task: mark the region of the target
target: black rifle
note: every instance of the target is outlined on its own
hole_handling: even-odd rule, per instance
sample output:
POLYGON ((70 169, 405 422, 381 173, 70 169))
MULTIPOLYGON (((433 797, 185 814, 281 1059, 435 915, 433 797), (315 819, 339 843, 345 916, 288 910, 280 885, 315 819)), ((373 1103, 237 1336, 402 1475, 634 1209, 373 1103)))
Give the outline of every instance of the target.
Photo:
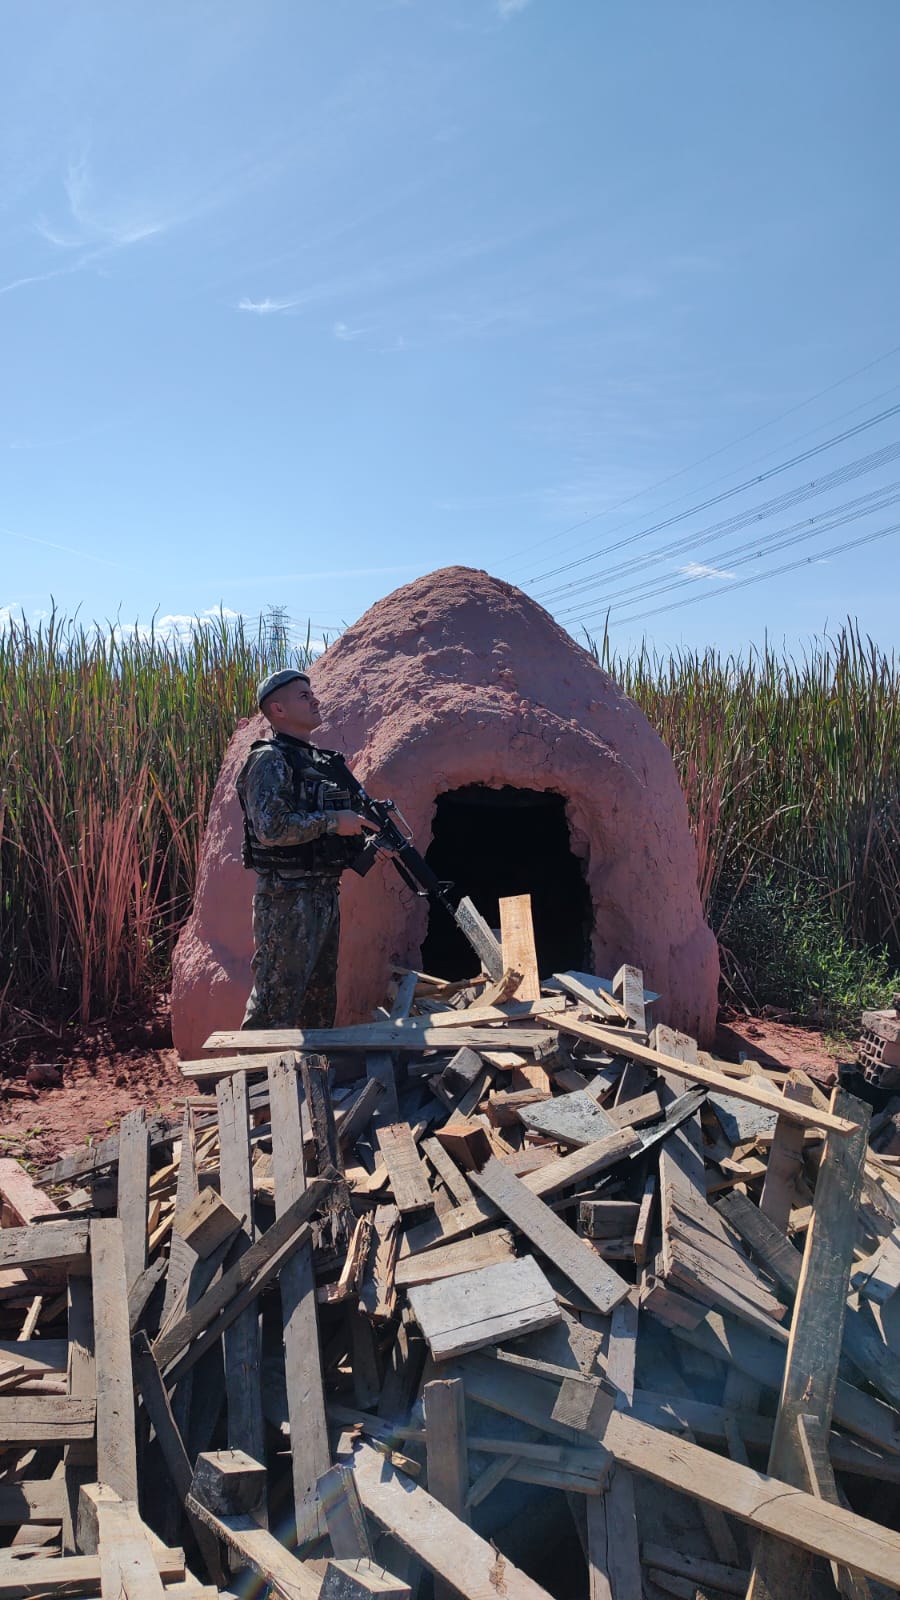
POLYGON ((454 885, 439 880, 413 843, 411 830, 394 802, 390 799, 376 800, 371 797, 348 768, 342 756, 335 754, 329 759, 330 776, 343 789, 349 792, 355 812, 374 825, 376 831, 367 837, 358 859, 351 868, 363 877, 368 872, 379 854, 388 854, 402 880, 417 896, 426 898, 439 905, 454 921, 493 979, 500 976, 502 965, 499 947, 474 907, 464 900, 458 910, 449 896, 454 885))

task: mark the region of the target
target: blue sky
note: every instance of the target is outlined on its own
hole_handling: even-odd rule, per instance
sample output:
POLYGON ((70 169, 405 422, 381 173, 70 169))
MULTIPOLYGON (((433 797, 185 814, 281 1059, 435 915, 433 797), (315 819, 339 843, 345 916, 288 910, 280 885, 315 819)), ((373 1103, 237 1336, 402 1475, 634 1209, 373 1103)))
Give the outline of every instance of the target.
POLYGON ((896 69, 900 16, 895 0, 759 0, 743 7, 696 0, 176 0, 4 0, 0 141, 0 606, 37 616, 50 602, 93 618, 191 617, 221 605, 251 617, 277 603, 320 635, 354 619, 372 600, 420 573, 455 561, 485 567, 540 596, 574 633, 601 629, 608 604, 616 645, 743 647, 768 636, 793 646, 849 614, 886 646, 894 645, 899 533, 857 543, 900 522, 900 412, 900 373, 896 69), (797 559, 806 564, 767 581, 741 582, 797 559))

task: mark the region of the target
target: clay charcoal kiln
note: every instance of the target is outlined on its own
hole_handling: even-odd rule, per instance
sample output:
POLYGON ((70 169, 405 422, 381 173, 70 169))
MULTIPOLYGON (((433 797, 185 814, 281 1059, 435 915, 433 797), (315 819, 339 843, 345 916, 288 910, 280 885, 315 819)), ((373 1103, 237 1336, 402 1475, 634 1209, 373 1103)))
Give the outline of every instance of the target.
MULTIPOLYGON (((657 1019, 708 1041, 715 1022, 718 965, 715 939, 703 919, 697 888, 696 860, 685 803, 670 755, 639 709, 541 607, 516 588, 481 571, 456 567, 434 572, 379 601, 324 654, 311 672, 324 719, 315 742, 341 750, 371 795, 395 799, 430 864, 496 926, 498 897, 531 893, 540 972, 577 968, 610 976, 624 960, 641 965, 647 985, 661 994, 657 1019)), ((263 718, 243 722, 229 746, 212 803, 192 917, 180 939, 174 962, 173 1023, 176 1046, 183 1056, 196 1056, 212 1030, 238 1027, 250 985, 252 875, 240 866, 241 821, 233 782, 252 740, 267 730, 263 718)), ((338 1022, 365 1021, 385 996, 392 964, 410 965, 450 978, 471 974, 476 959, 448 917, 411 893, 384 860, 364 880, 347 873, 343 879, 338 1022)))

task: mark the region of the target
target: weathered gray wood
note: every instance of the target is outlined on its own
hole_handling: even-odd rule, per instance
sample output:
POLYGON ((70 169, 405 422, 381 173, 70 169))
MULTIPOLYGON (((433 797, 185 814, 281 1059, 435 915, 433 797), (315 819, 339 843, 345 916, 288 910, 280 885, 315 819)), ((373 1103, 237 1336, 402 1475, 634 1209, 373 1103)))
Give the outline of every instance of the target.
POLYGON ((372 1558, 373 1551, 365 1516, 359 1497, 352 1469, 342 1464, 331 1468, 319 1478, 317 1485, 317 1497, 322 1508, 334 1556, 339 1559, 372 1558))
POLYGON ((427 1459, 427 1483, 429 1493, 463 1522, 469 1522, 466 1506, 469 1479, 464 1386, 461 1379, 436 1379, 424 1386, 427 1459))
POLYGON ((97 1462, 99 1479, 123 1499, 138 1502, 138 1488, 135 1422, 124 1254, 121 1223, 116 1219, 93 1221, 90 1226, 97 1413, 97 1462))
POLYGON ((265 1467, 241 1450, 203 1452, 198 1456, 193 1475, 191 1494, 210 1510, 222 1515, 258 1514, 265 1503, 267 1491, 267 1476, 265 1467))
POLYGON ((645 1029, 644 987, 642 970, 633 965, 622 964, 612 979, 613 995, 620 999, 631 1023, 641 1032, 645 1029))
MULTIPOLYGON (((782 1233, 786 1234, 794 1198, 797 1177, 802 1167, 804 1131, 799 1125, 779 1117, 776 1122, 774 1135, 769 1152, 759 1209, 782 1233)), ((783 1086, 784 1097, 810 1104, 813 1097, 812 1086, 792 1075, 783 1086)))
MULTIPOLYGON (((811 1411, 826 1434, 830 1427, 836 1389, 846 1303, 857 1225, 856 1211, 867 1149, 869 1107, 838 1089, 831 1099, 835 1114, 858 1123, 856 1131, 847 1138, 829 1132, 816 1184, 812 1219, 807 1235, 769 1461, 769 1474, 800 1487, 809 1483, 803 1436, 797 1418, 811 1411)), ((782 1539, 762 1538, 757 1543, 747 1600, 778 1600, 785 1594, 802 1595, 811 1578, 811 1555, 786 1546, 782 1539)))
POLYGON ((507 1230, 498 1228, 490 1232, 399 1259, 394 1270, 396 1287, 409 1287, 476 1270, 514 1257, 512 1238, 507 1230))
POLYGON ((57 1444, 61 1446, 75 1440, 91 1439, 94 1433, 96 1408, 93 1399, 54 1395, 44 1396, 13 1394, 0 1395, 0 1440, 4 1444, 57 1444))
POLYGON ((139 1108, 126 1114, 120 1125, 117 1200, 117 1212, 121 1221, 127 1285, 130 1290, 147 1265, 147 1232, 150 1138, 144 1109, 139 1108))
MULTIPOLYGON (((254 1239, 252 1167, 251 1163, 248 1082, 245 1074, 218 1080, 216 1089, 220 1158, 220 1192, 225 1203, 236 1216, 244 1219, 229 1252, 229 1262, 233 1264, 248 1250, 254 1239)), ((228 1441, 230 1448, 244 1451, 254 1459, 263 1459, 265 1446, 263 1416, 260 1391, 259 1310, 254 1300, 224 1331, 224 1348, 228 1441)))
MULTIPOLYGON (((132 1340, 132 1364, 135 1387, 140 1394, 160 1447, 179 1505, 183 1506, 191 1489, 193 1472, 183 1439, 174 1416, 166 1389, 146 1333, 140 1332, 132 1340)), ((219 1557, 218 1545, 205 1525, 193 1518, 193 1529, 199 1549, 211 1578, 219 1587, 226 1587, 227 1579, 219 1557)))
POLYGON ((670 1071, 694 1083, 762 1107, 808 1126, 819 1127, 848 1135, 855 1124, 816 1107, 785 1102, 781 1095, 738 1078, 732 1078, 711 1068, 681 1061, 643 1045, 624 1030, 618 1033, 574 1018, 568 1014, 553 1018, 555 1027, 584 1041, 600 1044, 612 1051, 628 1056, 660 1071, 670 1071))
POLYGON ((395 1203, 402 1215, 429 1208, 433 1205, 433 1197, 428 1181, 426 1170, 420 1158, 407 1122, 378 1127, 376 1137, 387 1168, 395 1203))
POLYGON ((162 1600, 165 1593, 148 1530, 142 1521, 135 1503, 102 1500, 98 1505, 100 1577, 102 1600, 162 1600))
MULTIPOLYGON (((472 1173, 472 1182, 528 1238, 533 1246, 549 1257, 554 1264, 587 1298, 600 1311, 606 1313, 628 1294, 628 1286, 611 1267, 598 1256, 584 1240, 578 1238, 556 1214, 521 1180, 493 1158, 479 1174, 472 1173)), ((530 1176, 540 1177, 540 1172, 530 1176)))
POLYGON ((436 1361, 447 1360, 507 1338, 514 1338, 560 1320, 561 1314, 550 1285, 531 1257, 498 1263, 470 1272, 409 1288, 409 1302, 436 1361))
POLYGON ((320 1593, 320 1600, 410 1600, 411 1592, 410 1585, 386 1571, 384 1567, 367 1558, 346 1559, 348 1560, 328 1559, 320 1593))
MULTIPOLYGON (((18 1559, 7 1553, 0 1553, 0 1600, 26 1600, 30 1597, 47 1594, 60 1594, 96 1596, 101 1595, 101 1560, 99 1555, 79 1555, 18 1559)), ((185 1573, 184 1550, 156 1547, 153 1551, 153 1559, 160 1577, 168 1581, 183 1581, 185 1573)))
MULTIPOLYGON (((68 1336, 65 1361, 67 1392, 71 1398, 95 1400, 97 1386, 95 1373, 92 1283, 89 1277, 71 1275, 68 1281, 68 1336)), ((97 1476, 96 1441, 72 1442, 64 1452, 66 1495, 66 1511, 62 1526, 62 1542, 64 1554, 76 1551, 75 1528, 80 1486, 97 1476)))
POLYGON ((375 1108, 372 1120, 375 1127, 396 1122, 400 1115, 396 1081, 396 1073, 394 1058, 390 1052, 382 1051, 371 1051, 366 1054, 366 1073, 369 1080, 378 1083, 382 1091, 381 1097, 375 1108))
MULTIPOLYGON (((298 1526, 314 1525, 316 1536, 322 1532, 322 1521, 315 1495, 315 1483, 329 1468, 331 1460, 326 1422, 311 1242, 297 1250, 282 1269, 279 1281, 284 1333, 285 1371, 290 1429, 295 1514, 298 1526)), ((297 1073, 291 1057, 282 1057, 270 1066, 268 1075, 272 1128, 276 1213, 280 1218, 306 1191, 306 1184, 297 1073)))
POLYGON ((281 1269, 288 1256, 309 1238, 307 1220, 316 1210, 330 1189, 329 1180, 317 1179, 310 1182, 306 1191, 246 1252, 196 1303, 178 1322, 161 1334, 153 1346, 155 1356, 165 1374, 169 1386, 179 1378, 220 1335, 222 1331, 262 1290, 281 1269), (191 1360, 179 1359, 185 1353, 191 1360))
POLYGON ((319 1600, 320 1581, 312 1569, 289 1553, 279 1541, 250 1515, 219 1515, 209 1509, 192 1492, 187 1501, 188 1509, 202 1521, 240 1557, 243 1564, 250 1567, 284 1600, 319 1600))
POLYGON ((436 1501, 434 1497, 385 1465, 384 1458, 365 1446, 354 1455, 354 1466, 362 1504, 400 1543, 467 1600, 497 1600, 498 1594, 509 1600, 549 1600, 545 1591, 436 1501))
POLYGON ((0 1269, 17 1267, 48 1266, 64 1271, 84 1271, 87 1266, 88 1244, 88 1223, 84 1221, 66 1221, 61 1213, 62 1220, 2 1229, 0 1233, 0 1269))
POLYGON ((236 1214, 216 1190, 210 1187, 200 1191, 178 1217, 178 1231, 181 1237, 200 1259, 205 1259, 227 1239, 237 1232, 244 1220, 240 1214, 236 1214))
MULTIPOLYGON (((620 1469, 613 1474, 602 1497, 586 1499, 589 1573, 591 1600, 629 1600, 641 1594, 640 1558, 633 1481, 628 1470, 620 1469)), ((616 1404, 621 1409, 631 1406, 634 1398, 634 1375, 638 1322, 637 1296, 633 1293, 614 1308, 611 1319, 606 1379, 618 1389, 620 1397, 616 1404)))
POLYGON ((535 1104, 525 1105, 518 1109, 517 1118, 524 1126, 558 1142, 577 1148, 582 1148, 608 1136, 616 1131, 616 1125, 588 1091, 577 1091, 535 1104))
POLYGON ((496 981, 502 977, 504 969, 503 953, 501 946, 486 921, 477 910, 470 898, 466 896, 461 899, 455 914, 457 924, 480 959, 483 968, 490 978, 496 981))
MULTIPOLYGON (((119 1135, 117 1131, 97 1144, 79 1150, 41 1169, 37 1176, 37 1182, 44 1187, 73 1181, 117 1164, 119 1157, 119 1135)), ((148 1127, 151 1149, 170 1144, 179 1137, 180 1119, 171 1119, 159 1116, 150 1120, 148 1127)))
POLYGON ((471 1202, 473 1198, 472 1191, 465 1177, 437 1139, 433 1137, 422 1140, 422 1150, 457 1206, 471 1202))
MULTIPOLYGON (((366 1052, 381 1050, 417 1054, 424 1049, 445 1049, 450 1042, 446 1030, 432 1025, 425 1019, 413 1019, 396 1023, 381 1022, 330 1029, 291 1029, 218 1031, 205 1042, 204 1049, 212 1051, 231 1050, 240 1052, 233 1060, 215 1059, 182 1065, 182 1074, 189 1078, 213 1078, 232 1073, 259 1072, 253 1056, 287 1051, 312 1052, 366 1052)), ((496 1049, 502 1037, 503 1049, 529 1051, 544 1044, 550 1036, 545 1029, 513 1025, 504 1028, 502 1034, 489 1025, 468 1025, 453 1029, 452 1045, 496 1049)))
POLYGON ((0 1484, 0 1526, 19 1526, 24 1524, 57 1525, 63 1522, 66 1506, 66 1495, 65 1484, 58 1478, 42 1480, 25 1480, 10 1484, 0 1484))
POLYGON ((900 1534, 837 1506, 831 1506, 798 1489, 673 1436, 664 1434, 614 1409, 600 1440, 621 1463, 674 1489, 716 1505, 752 1526, 892 1585, 900 1571, 900 1534))

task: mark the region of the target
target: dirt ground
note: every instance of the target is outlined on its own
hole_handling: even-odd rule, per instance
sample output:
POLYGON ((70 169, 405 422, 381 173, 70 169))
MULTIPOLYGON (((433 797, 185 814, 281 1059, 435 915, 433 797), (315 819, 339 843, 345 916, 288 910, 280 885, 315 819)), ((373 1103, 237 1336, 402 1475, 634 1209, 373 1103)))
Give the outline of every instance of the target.
MULTIPOLYGON (((143 1105, 150 1113, 177 1113, 187 1088, 171 1044, 167 1001, 163 998, 147 1013, 81 1029, 68 1027, 55 1032, 35 1026, 0 1049, 0 1152, 37 1167, 107 1134, 127 1111, 143 1105)), ((837 1059, 820 1032, 766 1019, 729 1016, 720 1021, 715 1052, 724 1059, 736 1060, 742 1054, 770 1067, 803 1068, 825 1086, 834 1082, 837 1059)))

